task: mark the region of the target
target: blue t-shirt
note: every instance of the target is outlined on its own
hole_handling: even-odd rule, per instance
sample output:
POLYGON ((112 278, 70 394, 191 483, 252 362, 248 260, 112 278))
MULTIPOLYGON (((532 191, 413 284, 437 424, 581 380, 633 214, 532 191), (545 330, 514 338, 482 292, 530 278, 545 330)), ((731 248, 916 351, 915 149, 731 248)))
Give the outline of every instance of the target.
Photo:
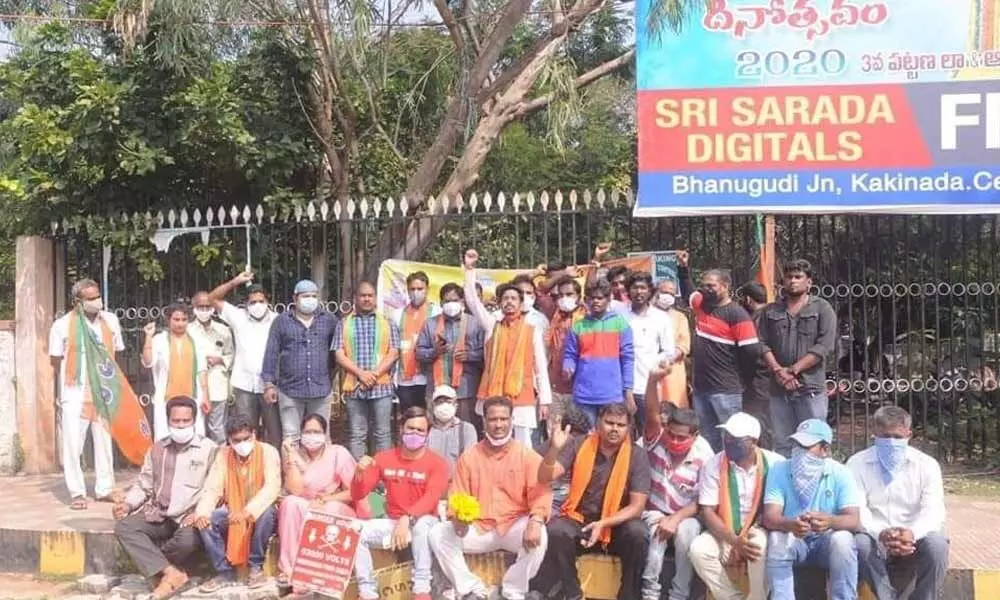
POLYGON ((805 512, 820 512, 836 516, 846 508, 861 508, 864 499, 853 475, 848 468, 832 459, 827 459, 824 471, 812 501, 806 508, 800 505, 798 494, 795 490, 791 474, 791 461, 784 461, 772 466, 768 474, 764 504, 775 504, 783 507, 783 517, 790 519, 795 518, 805 512))

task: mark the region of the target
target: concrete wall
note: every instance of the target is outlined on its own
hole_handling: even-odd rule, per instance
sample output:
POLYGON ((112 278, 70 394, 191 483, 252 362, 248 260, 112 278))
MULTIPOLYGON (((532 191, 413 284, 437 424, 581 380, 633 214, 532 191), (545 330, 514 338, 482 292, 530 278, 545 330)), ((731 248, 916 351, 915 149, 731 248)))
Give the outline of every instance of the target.
POLYGON ((15 346, 14 321, 0 321, 0 474, 11 474, 20 470, 23 465, 23 457, 17 435, 16 392, 15 379, 15 346))

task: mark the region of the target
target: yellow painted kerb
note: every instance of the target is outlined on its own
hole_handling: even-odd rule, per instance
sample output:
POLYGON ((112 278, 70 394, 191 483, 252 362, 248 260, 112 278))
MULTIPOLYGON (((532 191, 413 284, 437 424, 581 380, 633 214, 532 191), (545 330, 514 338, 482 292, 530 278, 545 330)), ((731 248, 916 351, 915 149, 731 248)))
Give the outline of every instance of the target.
POLYGON ((973 592, 975 600, 995 600, 1000 598, 1000 571, 973 570, 973 592))
POLYGON ((40 572, 45 575, 80 576, 84 575, 86 554, 84 537, 81 533, 68 531, 51 531, 42 533, 40 543, 40 572))

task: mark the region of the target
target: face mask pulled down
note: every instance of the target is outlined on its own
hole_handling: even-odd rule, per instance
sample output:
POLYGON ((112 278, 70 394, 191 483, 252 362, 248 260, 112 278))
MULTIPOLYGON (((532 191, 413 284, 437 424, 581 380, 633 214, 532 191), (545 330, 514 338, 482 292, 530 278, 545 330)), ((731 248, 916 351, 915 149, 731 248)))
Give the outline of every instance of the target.
POLYGON ((513 428, 511 428, 506 435, 501 438, 494 438, 488 433, 484 436, 491 446, 499 448, 504 446, 512 440, 513 436, 513 428))

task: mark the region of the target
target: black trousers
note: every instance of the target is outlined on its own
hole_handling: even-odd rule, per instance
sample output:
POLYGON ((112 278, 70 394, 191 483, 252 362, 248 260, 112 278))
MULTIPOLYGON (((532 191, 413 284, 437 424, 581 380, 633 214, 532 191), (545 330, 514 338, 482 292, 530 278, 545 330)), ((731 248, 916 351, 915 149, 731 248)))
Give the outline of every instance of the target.
POLYGON ((160 573, 170 564, 185 571, 192 563, 196 563, 202 547, 200 533, 193 527, 180 527, 170 519, 157 523, 147 522, 142 514, 135 514, 115 523, 115 534, 119 542, 144 576, 151 577, 160 573))
MULTIPOLYGON (((547 524, 548 546, 543 563, 537 575, 532 581, 531 588, 549 598, 563 597, 572 600, 582 597, 575 558, 586 551, 580 543, 582 525, 563 517, 556 517, 547 524)), ((626 522, 613 529, 608 552, 621 560, 622 578, 617 600, 639 600, 641 596, 642 576, 646 561, 648 546, 645 525, 637 518, 626 522)), ((590 551, 601 551, 599 545, 590 551)))
POLYGON ((413 406, 418 406, 423 408, 427 408, 426 391, 426 385, 411 385, 409 386, 399 386, 396 391, 399 402, 399 411, 400 417, 409 408, 413 406))
POLYGON ((278 402, 271 404, 265 402, 263 395, 233 388, 234 402, 229 411, 230 418, 237 413, 245 414, 257 430, 258 439, 280 450, 282 442, 282 430, 278 402))

